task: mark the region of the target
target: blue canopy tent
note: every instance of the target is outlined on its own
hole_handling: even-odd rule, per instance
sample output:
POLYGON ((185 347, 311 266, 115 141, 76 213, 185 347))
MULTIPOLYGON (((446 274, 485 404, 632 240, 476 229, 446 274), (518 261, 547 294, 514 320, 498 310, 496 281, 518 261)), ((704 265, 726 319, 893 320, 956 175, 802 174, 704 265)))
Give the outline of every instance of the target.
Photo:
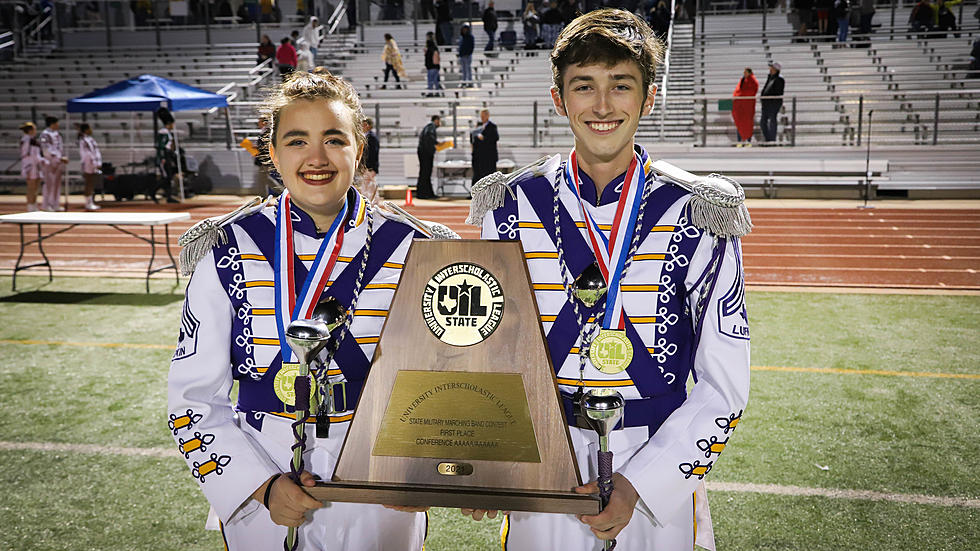
MULTIPOLYGON (((197 110, 216 108, 225 108, 226 124, 230 126, 227 96, 202 90, 179 82, 148 74, 144 74, 128 80, 120 82, 67 101, 67 114, 77 113, 123 111, 155 111, 161 107, 167 107, 170 111, 197 110)), ((181 199, 184 199, 183 177, 179 155, 179 142, 177 148, 178 160, 177 165, 181 199)))

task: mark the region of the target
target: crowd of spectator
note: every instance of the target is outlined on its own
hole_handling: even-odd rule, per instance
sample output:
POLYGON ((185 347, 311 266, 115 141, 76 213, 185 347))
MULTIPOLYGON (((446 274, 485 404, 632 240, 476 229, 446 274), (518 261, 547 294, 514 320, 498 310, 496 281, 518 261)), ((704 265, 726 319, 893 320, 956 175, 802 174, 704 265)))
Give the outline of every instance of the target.
MULTIPOLYGON (((561 28, 579 14, 603 7, 617 7, 642 15, 658 35, 665 35, 672 20, 684 21, 696 17, 696 0, 677 0, 672 14, 670 0, 534 0, 524 3, 524 9, 515 13, 497 11, 492 1, 424 0, 408 5, 402 0, 380 0, 372 18, 379 20, 404 20, 406 16, 435 22, 434 34, 437 45, 455 45, 458 34, 458 21, 482 20, 487 37, 486 49, 492 51, 497 46, 499 17, 508 18, 508 32, 516 36, 509 21, 518 21, 523 28, 525 48, 550 48, 561 28)), ((206 23, 282 23, 286 15, 306 20, 310 15, 325 18, 336 6, 337 0, 297 0, 295 13, 283 14, 278 2, 271 0, 187 0, 183 2, 154 2, 150 0, 132 0, 107 4, 101 0, 57 2, 50 0, 21 0, 0 3, 0 24, 12 28, 24 25, 39 15, 56 15, 61 26, 70 27, 99 22, 107 16, 114 25, 150 26, 155 24, 200 25, 206 23)), ((789 20, 798 35, 811 37, 815 35, 845 43, 853 32, 863 37, 871 32, 876 0, 789 0, 787 9, 787 0, 738 0, 732 10, 759 10, 764 2, 769 9, 781 11, 788 10, 789 20)), ((953 9, 963 0, 920 0, 914 5, 908 20, 910 33, 953 33, 958 36, 960 24, 953 9)), ((357 2, 346 2, 348 27, 354 29, 362 15, 357 12, 357 2)), ((711 9, 711 0, 701 0, 701 9, 711 9)), ((50 36, 52 25, 42 30, 50 36)), ((310 46, 315 58, 316 47, 310 46)))
MULTIPOLYGON (((817 38, 822 37, 842 43, 847 42, 849 33, 854 29, 857 35, 851 39, 866 42, 873 31, 873 22, 876 11, 875 0, 794 0, 789 19, 799 37, 817 38)), ((907 21, 910 36, 928 36, 934 38, 945 38, 950 31, 955 38, 960 36, 957 16, 951 9, 955 6, 961 4, 963 0, 918 0, 912 8, 907 21)), ((980 17, 979 9, 975 16, 980 17)))
POLYGON ((929 0, 920 0, 913 8, 908 21, 910 32, 921 34, 928 33, 931 37, 945 38, 948 31, 953 31, 955 37, 959 37, 956 15, 949 9, 963 1, 961 0, 937 0, 934 4, 929 0))
MULTIPOLYGON (((516 47, 515 22, 522 26, 524 49, 551 49, 562 28, 584 11, 612 6, 624 8, 644 17, 656 34, 664 38, 673 21, 686 21, 695 16, 695 3, 687 0, 674 2, 673 13, 669 0, 530 0, 519 13, 498 12, 492 0, 481 5, 450 0, 419 0, 415 16, 435 22, 433 30, 425 34, 424 67, 427 83, 425 96, 442 95, 442 55, 454 47, 459 61, 459 87, 476 86, 471 65, 475 47, 474 28, 463 22, 479 19, 486 37, 484 52, 489 56, 498 47, 516 47), (500 19, 505 20, 506 29, 500 32, 500 19)), ((857 39, 866 40, 873 27, 875 0, 789 0, 760 0, 787 13, 799 37, 832 39, 841 44, 857 39)), ((185 14, 168 11, 170 3, 134 0, 120 4, 131 9, 136 25, 152 24, 165 19, 176 24, 200 24, 210 16, 211 21, 282 22, 282 14, 273 0, 187 0, 185 14)), ((313 71, 325 30, 317 15, 333 6, 317 0, 299 0, 296 5, 305 25, 276 41, 264 33, 257 48, 257 62, 271 61, 284 80, 292 71, 313 71)), ((751 145, 755 123, 755 101, 758 97, 762 108, 759 122, 765 142, 775 142, 784 86, 779 63, 770 63, 766 82, 762 87, 750 68, 746 68, 734 93, 732 112, 739 146, 751 145)), ((33 0, 0 4, 0 23, 14 26, 45 14, 64 18, 67 25, 103 16, 106 8, 99 2, 54 3, 50 0, 33 0)), ((926 35, 933 37, 960 36, 960 27, 952 8, 963 0, 918 0, 908 16, 909 35, 926 35)), ((43 178, 48 196, 39 208, 57 210, 56 177, 50 173, 60 162, 31 161, 36 150, 45 150, 41 134, 30 124, 23 124, 22 158, 28 170, 29 208, 36 209, 33 198, 43 178)), ((399 89, 407 75, 396 41, 387 33, 382 54, 384 89, 391 78, 399 89)), ((420 138, 421 197, 431 196, 429 177, 435 144, 436 117, 426 128, 420 138)), ((484 111, 481 124, 471 138, 475 166, 491 144, 496 148, 496 128, 484 111)), ((80 129, 79 144, 86 151, 98 151, 90 129, 80 129)), ((971 77, 980 74, 980 38, 970 52, 971 77)), ((382 10, 380 19, 404 12, 402 0, 384 0, 381 5, 398 4, 396 10, 382 10)), ((92 171, 86 173, 87 208, 98 208, 91 199, 92 171)), ((759 0, 739 0, 738 9, 759 9, 759 0)), ((351 27, 356 26, 357 12, 349 7, 348 18, 351 27)), ((371 155, 374 177, 377 173, 377 146, 371 155)), ((173 128, 164 124, 163 133, 173 128)), ((980 19, 980 8, 973 15, 980 19)))

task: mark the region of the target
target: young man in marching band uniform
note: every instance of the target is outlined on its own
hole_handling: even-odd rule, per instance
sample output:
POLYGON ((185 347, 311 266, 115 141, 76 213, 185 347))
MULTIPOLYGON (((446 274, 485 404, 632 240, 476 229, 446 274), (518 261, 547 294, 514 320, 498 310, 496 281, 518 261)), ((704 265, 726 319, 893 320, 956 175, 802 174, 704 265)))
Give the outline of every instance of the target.
POLYGON ((206 221, 191 229, 181 241, 189 243, 180 256, 185 269, 196 267, 187 288, 178 343, 169 374, 169 429, 220 522, 227 547, 232 551, 282 549, 288 526, 298 528, 299 550, 420 550, 426 530, 425 515, 364 504, 338 503, 321 504, 300 489, 314 484, 313 474, 327 480, 332 473, 413 238, 422 236, 411 226, 382 215, 351 187, 365 140, 362 128, 364 117, 355 90, 344 80, 324 72, 291 74, 268 101, 264 119, 270 121, 269 154, 285 189, 280 197, 259 200, 220 221, 206 221), (343 322, 311 368, 321 389, 332 385, 335 397, 332 409, 319 408, 307 420, 303 471, 298 484, 288 476, 294 441, 296 359, 283 337, 292 320, 313 318, 321 304, 341 308, 343 322), (237 380, 237 404, 232 403, 228 394, 237 380))
POLYGON ((640 119, 652 110, 655 96, 654 71, 664 49, 644 21, 623 10, 597 10, 578 18, 563 30, 551 55, 554 77, 552 96, 557 113, 568 118, 576 147, 564 161, 558 155, 509 180, 493 174, 475 187, 470 223, 482 223, 484 238, 522 241, 581 475, 588 483, 578 492, 595 492, 597 435, 576 417, 583 389, 612 388, 626 399, 622 426, 608 437, 614 457, 613 493, 607 507, 597 516, 581 516, 513 512, 504 518, 501 534, 506 551, 552 549, 570 551, 602 549, 604 540, 617 539, 617 550, 679 550, 714 546, 703 481, 732 435, 747 401, 749 385, 749 340, 739 236, 746 234, 751 225, 739 185, 722 177, 695 183, 673 167, 657 165, 678 179, 665 178, 653 169, 654 159, 633 139, 640 119), (600 298, 579 291, 605 287, 600 298), (695 382, 690 392, 685 388, 690 377, 695 382))

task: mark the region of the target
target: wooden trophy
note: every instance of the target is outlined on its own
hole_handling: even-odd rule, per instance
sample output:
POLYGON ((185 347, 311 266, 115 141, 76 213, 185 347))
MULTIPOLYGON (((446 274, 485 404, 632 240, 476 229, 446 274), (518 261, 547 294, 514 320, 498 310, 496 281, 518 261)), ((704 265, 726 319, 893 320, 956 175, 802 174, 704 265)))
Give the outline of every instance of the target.
POLYGON ((413 243, 368 375, 331 481, 319 483, 308 492, 319 500, 410 506, 428 506, 584 514, 599 513, 599 496, 573 493, 581 482, 520 242, 468 240, 418 240, 413 243))

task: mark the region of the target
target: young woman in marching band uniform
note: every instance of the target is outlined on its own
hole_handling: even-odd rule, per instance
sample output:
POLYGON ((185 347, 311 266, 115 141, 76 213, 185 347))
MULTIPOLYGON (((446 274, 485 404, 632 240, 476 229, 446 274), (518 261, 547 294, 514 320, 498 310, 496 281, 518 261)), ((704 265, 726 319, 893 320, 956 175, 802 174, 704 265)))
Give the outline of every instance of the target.
POLYGON ((279 86, 268 100, 263 118, 270 122, 267 142, 270 161, 285 188, 281 196, 240 211, 228 220, 192 229, 181 260, 196 267, 186 291, 179 341, 169 374, 169 425, 179 448, 218 518, 230 551, 282 549, 288 526, 297 527, 300 550, 421 550, 426 528, 426 515, 365 504, 319 503, 299 487, 331 476, 411 242, 422 235, 413 227, 382 215, 352 188, 365 140, 362 128, 364 117, 356 92, 347 82, 326 72, 296 73, 279 86), (293 362, 297 361, 284 339, 284 330, 292 320, 310 318, 318 305, 334 301, 344 309, 344 321, 311 368, 320 387, 337 384, 335 411, 320 410, 306 421, 305 471, 297 484, 289 475, 293 441, 293 362), (238 383, 237 405, 228 397, 234 382, 238 383))

